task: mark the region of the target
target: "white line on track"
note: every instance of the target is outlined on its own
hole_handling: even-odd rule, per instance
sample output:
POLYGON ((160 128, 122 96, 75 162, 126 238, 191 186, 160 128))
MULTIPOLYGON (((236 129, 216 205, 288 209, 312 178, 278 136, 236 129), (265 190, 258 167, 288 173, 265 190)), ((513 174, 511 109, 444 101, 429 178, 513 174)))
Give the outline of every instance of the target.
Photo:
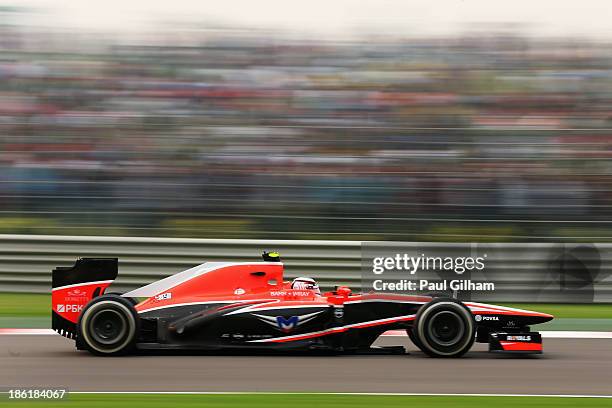
POLYGON ((52 335, 57 333, 51 329, 40 329, 18 328, 0 328, 0 335, 52 335))
POLYGON ((374 396, 435 396, 462 397, 535 397, 558 398, 602 398, 611 399, 612 395, 580 394, 506 394, 484 393, 393 393, 361 392, 244 392, 202 391, 70 391, 70 394, 124 394, 157 395, 281 395, 285 396, 300 395, 319 395, 374 396))
POLYGON ((612 332, 586 331, 542 331, 541 334, 543 338, 571 338, 578 339, 576 338, 595 339, 605 339, 612 338, 612 332))
MULTIPOLYGON (((539 331, 543 338, 573 338, 577 339, 581 338, 586 339, 612 339, 612 332, 596 331, 539 331)), ((399 337, 406 336, 406 332, 402 330, 392 330, 384 333, 383 336, 399 337)))
MULTIPOLYGON (((612 339, 612 332, 596 331, 541 331, 542 338, 559 338, 582 339, 612 339)), ((51 329, 39 329, 17 328, 0 328, 0 335, 55 335, 57 333, 51 329)), ((382 336, 389 337, 402 337, 406 336, 406 332, 402 330, 392 330, 384 333, 382 336)))

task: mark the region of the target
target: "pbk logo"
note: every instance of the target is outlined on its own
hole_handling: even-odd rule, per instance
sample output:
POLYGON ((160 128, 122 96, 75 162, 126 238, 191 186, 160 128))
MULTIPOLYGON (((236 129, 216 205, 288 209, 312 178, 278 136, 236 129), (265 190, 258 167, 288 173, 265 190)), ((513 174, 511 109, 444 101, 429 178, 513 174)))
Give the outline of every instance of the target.
POLYGON ((58 304, 57 307, 57 311, 58 313, 77 312, 81 312, 83 308, 83 305, 71 304, 58 304))

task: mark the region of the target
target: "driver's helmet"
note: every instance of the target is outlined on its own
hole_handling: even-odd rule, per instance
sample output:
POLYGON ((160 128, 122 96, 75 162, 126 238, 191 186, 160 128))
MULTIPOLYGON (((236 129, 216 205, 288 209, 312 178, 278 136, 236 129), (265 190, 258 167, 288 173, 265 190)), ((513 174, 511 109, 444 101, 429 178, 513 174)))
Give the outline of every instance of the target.
POLYGON ((293 280, 291 284, 291 289, 314 290, 317 295, 321 294, 319 287, 317 283, 314 279, 307 277, 298 277, 293 280))

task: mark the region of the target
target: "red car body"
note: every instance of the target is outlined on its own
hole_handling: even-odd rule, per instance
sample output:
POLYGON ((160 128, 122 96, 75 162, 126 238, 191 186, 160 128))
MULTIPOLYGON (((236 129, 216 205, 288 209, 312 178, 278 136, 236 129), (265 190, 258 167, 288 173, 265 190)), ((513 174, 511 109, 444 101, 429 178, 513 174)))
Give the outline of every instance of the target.
POLYGON ((314 290, 292 289, 290 282, 284 280, 283 264, 279 262, 205 263, 121 295, 103 295, 117 275, 117 260, 83 258, 70 268, 56 268, 53 273, 53 328, 64 336, 75 339, 78 348, 87 349, 97 354, 111 354, 138 349, 165 349, 216 350, 220 349, 323 350, 338 352, 372 351, 372 343, 387 330, 406 330, 415 344, 428 354, 437 357, 456 357, 466 352, 475 340, 489 343, 491 351, 533 353, 542 352, 541 336, 528 327, 551 320, 553 316, 543 313, 473 302, 460 302, 454 299, 381 293, 354 294, 348 287, 342 286, 331 292, 317 294, 314 290), (105 351, 105 326, 109 336, 113 336, 111 325, 126 324, 128 337, 124 350, 105 351))

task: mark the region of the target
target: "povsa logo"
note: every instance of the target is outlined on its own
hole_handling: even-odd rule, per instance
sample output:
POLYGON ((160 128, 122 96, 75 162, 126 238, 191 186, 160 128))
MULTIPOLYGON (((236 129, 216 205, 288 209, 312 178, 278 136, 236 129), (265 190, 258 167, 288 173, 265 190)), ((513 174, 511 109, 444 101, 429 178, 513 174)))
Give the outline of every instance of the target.
POLYGON ((499 321, 499 317, 497 316, 491 316, 475 315, 475 321, 479 322, 482 321, 499 321))

